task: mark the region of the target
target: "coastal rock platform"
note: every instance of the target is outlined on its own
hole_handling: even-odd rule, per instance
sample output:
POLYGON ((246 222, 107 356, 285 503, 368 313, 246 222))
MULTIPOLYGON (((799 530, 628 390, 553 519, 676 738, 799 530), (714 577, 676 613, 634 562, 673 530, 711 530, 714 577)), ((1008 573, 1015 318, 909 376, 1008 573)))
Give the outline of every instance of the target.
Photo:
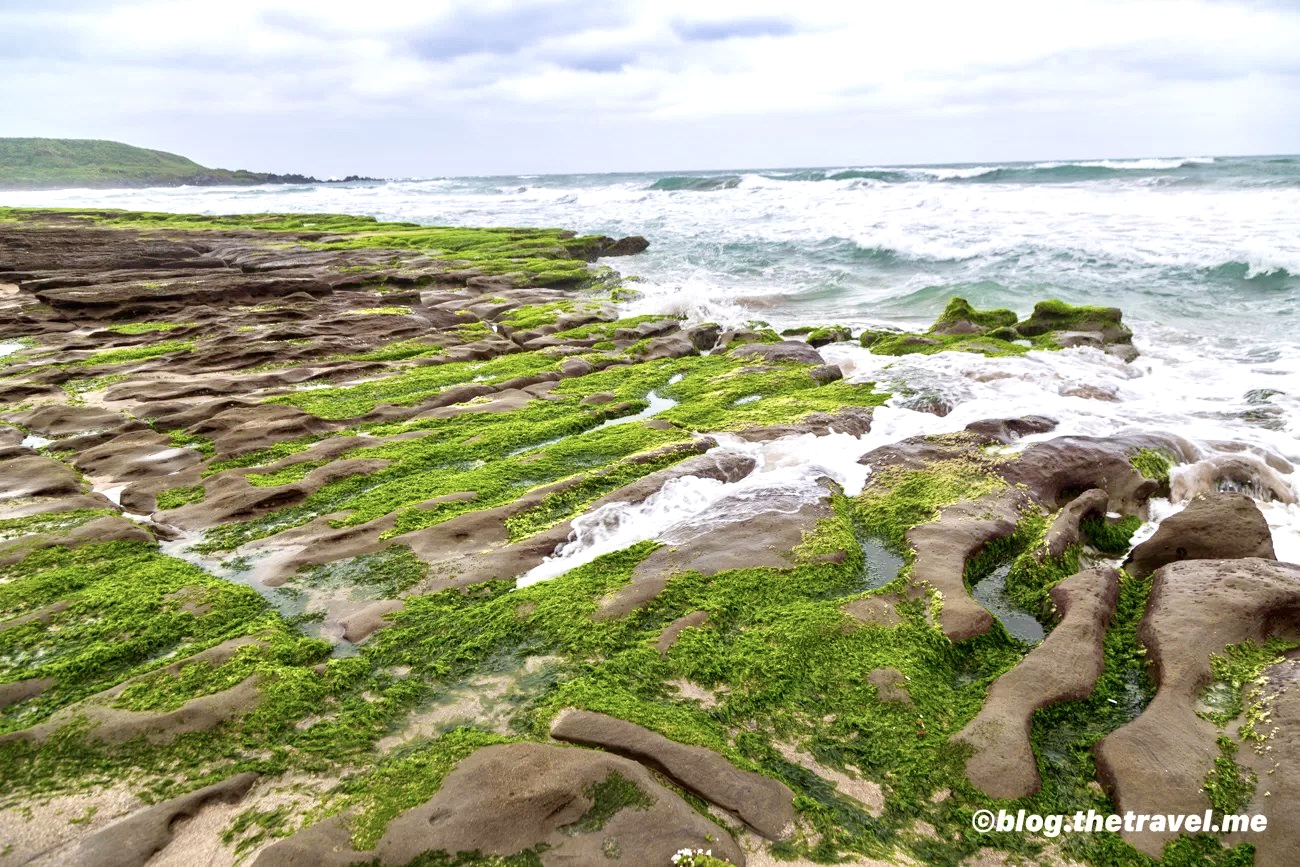
POLYGON ((1284 864, 1300 835, 1296 811, 1278 806, 1296 792, 1294 653, 1300 645, 1300 566, 1279 562, 1250 489, 1284 500, 1282 458, 1147 429, 1110 437, 1060 436, 1051 417, 988 418, 921 436, 882 433, 887 391, 835 362, 835 352, 1106 352, 1119 368, 1135 351, 1119 311, 1042 302, 1026 316, 953 302, 928 333, 853 332, 841 323, 777 332, 763 323, 698 323, 660 312, 626 315, 637 287, 603 263, 650 242, 540 229, 455 229, 324 214, 227 216, 0 209, 0 779, 0 864, 668 865, 684 849, 693 864, 1113 864, 1284 864), (1178 810, 1267 813, 1266 835, 983 835, 970 828, 978 809, 1051 813, 1178 810), (1153 527, 1168 500, 1186 508, 1153 527))

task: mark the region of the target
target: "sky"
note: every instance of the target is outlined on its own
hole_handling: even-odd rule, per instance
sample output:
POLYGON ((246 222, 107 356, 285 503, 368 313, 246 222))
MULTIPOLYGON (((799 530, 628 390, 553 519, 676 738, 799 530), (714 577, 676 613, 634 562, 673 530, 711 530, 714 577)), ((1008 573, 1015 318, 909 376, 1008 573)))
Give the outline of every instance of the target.
POLYGON ((331 176, 358 174, 391 177, 970 162, 999 160, 1296 153, 1300 139, 1300 0, 910 0, 903 2, 720 0, 582 0, 371 2, 320 0, 47 0, 0 0, 0 136, 103 138, 180 153, 206 165, 331 176))

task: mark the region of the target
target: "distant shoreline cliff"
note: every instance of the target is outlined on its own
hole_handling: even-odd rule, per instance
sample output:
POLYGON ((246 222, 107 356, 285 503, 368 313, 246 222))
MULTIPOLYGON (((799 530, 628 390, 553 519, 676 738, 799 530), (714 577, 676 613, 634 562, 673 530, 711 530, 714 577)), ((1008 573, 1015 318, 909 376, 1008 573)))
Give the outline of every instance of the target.
POLYGON ((32 138, 0 138, 0 190, 39 190, 81 187, 92 188, 331 183, 380 180, 375 178, 352 175, 338 181, 326 181, 307 175, 293 173, 283 174, 206 167, 183 156, 110 141, 77 139, 32 138))

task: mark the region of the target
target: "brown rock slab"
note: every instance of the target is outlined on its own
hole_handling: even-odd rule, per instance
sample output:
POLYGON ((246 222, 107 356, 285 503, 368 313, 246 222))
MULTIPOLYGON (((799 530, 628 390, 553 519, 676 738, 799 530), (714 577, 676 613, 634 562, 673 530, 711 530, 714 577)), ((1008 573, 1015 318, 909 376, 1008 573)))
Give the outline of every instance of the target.
POLYGON ((994 616, 970 595, 964 580, 965 563, 986 545, 1015 531, 1026 496, 1018 491, 1005 491, 973 501, 960 502, 942 510, 938 520, 914 527, 905 534, 916 553, 909 581, 915 586, 931 586, 943 595, 943 603, 940 615, 940 626, 951 640, 960 641, 986 633, 993 626, 994 616))
POLYGON ((383 600, 371 604, 343 618, 340 622, 343 628, 343 636, 348 642, 359 643, 383 626, 391 615, 403 608, 403 602, 395 600, 383 600))
POLYGON ((1081 494, 1062 508, 1053 520, 1045 536, 1044 545, 1047 554, 1052 557, 1060 557, 1069 547, 1080 541, 1080 522, 1089 517, 1099 517, 1105 520, 1110 496, 1105 491, 1098 489, 1091 489, 1081 494))
POLYGON ((20 456, 0 461, 0 500, 21 497, 59 497, 81 494, 81 481, 73 471, 57 460, 41 456, 20 456))
POLYGON ((597 751, 525 742, 484 747, 457 764, 432 799, 393 818, 378 845, 366 852, 353 851, 345 817, 328 818, 266 848, 253 863, 254 867, 341 867, 361 862, 398 867, 427 852, 472 852, 504 857, 544 845, 542 865, 666 865, 680 848, 707 849, 739 866, 745 863, 744 855, 729 835, 657 782, 644 767, 627 759, 597 751), (636 786, 650 803, 625 808, 606 818, 593 811, 596 787, 619 778, 636 786))
POLYGON ((1205 493, 1192 499, 1183 510, 1164 520, 1150 538, 1135 547, 1125 563, 1126 570, 1138 577, 1145 577, 1162 566, 1180 560, 1233 559, 1247 557, 1276 559, 1270 529, 1263 515, 1250 497, 1240 493, 1205 493))
MULTIPOLYGON (((1201 813, 1211 805, 1201 788, 1218 755, 1216 726, 1196 715, 1200 695, 1212 681, 1210 655, 1221 653, 1225 646, 1249 640, 1259 642, 1274 636, 1300 639, 1300 565, 1259 559, 1178 561, 1154 572, 1151 594, 1137 637, 1148 650, 1158 691, 1146 709, 1134 720, 1103 739, 1095 749, 1098 777, 1120 811, 1155 813, 1201 813)), ((1300 813, 1272 808, 1267 813, 1278 839, 1295 837, 1300 813)), ((1125 839, 1146 853, 1157 857, 1171 834, 1126 832, 1125 839)))
POLYGON ((1033 713, 1038 709, 1057 702, 1083 698, 1090 693, 1103 668, 1103 638, 1116 606, 1119 575, 1112 569, 1103 569, 1079 573, 1066 579, 1052 589, 1051 596, 1062 618, 1050 634, 1015 667, 992 684, 982 709, 963 730, 953 737, 953 741, 970 745, 975 751, 965 770, 971 783, 992 797, 1000 799, 1027 797, 1041 788, 1036 759, 1030 741, 1033 713))
POLYGON ((1160 491, 1161 483, 1144 477, 1132 466, 1131 457, 1142 449, 1158 449, 1186 462, 1195 452, 1193 447, 1178 437, 1160 434, 1146 434, 1133 436, 1096 437, 1068 436, 1031 444, 1018 457, 999 468, 999 472, 1011 485, 1024 484, 1038 501, 1052 508, 1064 506, 1080 492, 1095 488, 1106 491, 1109 496, 1109 511, 1131 514, 1140 514, 1148 499, 1160 491))
POLYGON ((0 710, 41 694, 54 685, 55 681, 51 678, 33 678, 0 684, 0 710))
POLYGON ((754 343, 738 346, 731 350, 732 355, 739 357, 753 357, 769 362, 795 361, 818 366, 824 366, 826 362, 817 350, 802 340, 792 340, 773 343, 754 343))
POLYGON ((674 573, 696 571, 708 575, 731 569, 760 567, 789 568, 797 564, 793 550, 818 521, 833 514, 829 505, 821 501, 803 506, 795 513, 765 512, 711 528, 708 532, 678 544, 661 547, 642 560, 633 571, 631 581, 602 601, 598 610, 593 616, 597 619, 617 618, 648 604, 662 592, 674 573))
POLYGON ((261 699, 255 675, 228 689, 190 700, 175 710, 163 712, 134 711, 111 707, 106 704, 125 688, 123 684, 62 709, 44 722, 31 727, 0 735, 0 744, 15 741, 42 741, 78 716, 85 716, 92 723, 86 737, 108 743, 119 743, 142 735, 155 743, 166 743, 179 734, 198 731, 207 731, 242 715, 257 705, 261 699))
POLYGON ((195 816, 205 806, 214 802, 235 803, 242 799, 259 777, 257 773, 245 772, 209 786, 163 802, 131 815, 95 833, 81 842, 73 855, 76 864, 86 867, 142 867, 172 841, 175 822, 195 816))
POLYGON ((737 768, 719 754, 706 748, 681 744, 640 726, 607 715, 574 709, 563 710, 552 724, 551 735, 557 739, 602 748, 635 760, 663 774, 683 787, 738 817, 756 831, 771 840, 785 839, 792 833, 796 819, 792 792, 779 781, 737 768))
POLYGON ((88 544, 116 541, 128 541, 152 543, 156 540, 146 529, 131 521, 117 516, 102 516, 65 532, 52 532, 23 537, 5 542, 0 542, 0 564, 15 563, 34 550, 58 546, 73 548, 88 544))

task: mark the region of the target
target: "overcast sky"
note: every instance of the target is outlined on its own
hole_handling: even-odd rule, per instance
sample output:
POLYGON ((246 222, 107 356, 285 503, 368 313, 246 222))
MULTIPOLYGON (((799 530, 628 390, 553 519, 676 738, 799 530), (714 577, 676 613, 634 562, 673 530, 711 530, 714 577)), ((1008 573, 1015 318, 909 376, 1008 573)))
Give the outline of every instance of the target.
POLYGON ((1300 0, 908 0, 901 2, 718 0, 561 0, 442 2, 247 0, 160 3, 152 0, 0 0, 0 135, 105 138, 181 153, 207 165, 330 175, 357 173, 390 176, 773 167, 1167 155, 1181 156, 1300 152, 1300 0))

